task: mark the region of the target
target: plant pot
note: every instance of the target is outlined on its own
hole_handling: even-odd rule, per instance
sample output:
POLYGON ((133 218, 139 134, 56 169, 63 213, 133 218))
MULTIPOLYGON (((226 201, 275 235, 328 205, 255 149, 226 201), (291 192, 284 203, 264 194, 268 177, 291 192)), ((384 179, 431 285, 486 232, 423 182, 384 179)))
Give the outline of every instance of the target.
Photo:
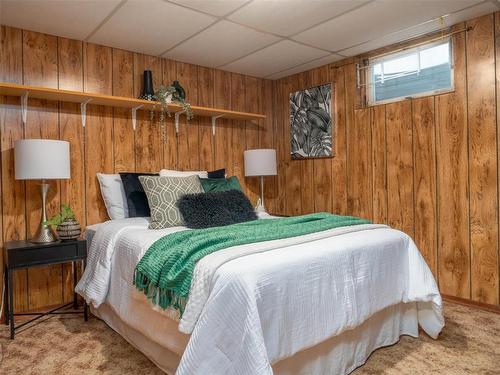
POLYGON ((74 219, 66 219, 65 221, 57 226, 56 231, 58 236, 62 241, 75 240, 80 236, 81 232, 81 228, 79 223, 74 219))

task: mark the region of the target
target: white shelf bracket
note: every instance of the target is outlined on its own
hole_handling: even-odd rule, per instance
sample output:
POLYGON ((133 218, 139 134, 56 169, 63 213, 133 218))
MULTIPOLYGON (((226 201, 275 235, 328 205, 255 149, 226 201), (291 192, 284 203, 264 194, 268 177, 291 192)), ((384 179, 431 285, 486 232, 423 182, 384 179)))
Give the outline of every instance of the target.
POLYGON ((81 103, 81 111, 82 127, 85 128, 86 124, 86 114, 87 104, 91 102, 92 99, 89 99, 81 103))
POLYGON ((21 97, 21 107, 22 121, 25 126, 27 122, 28 101, 28 97, 29 93, 27 90, 21 97))
POLYGON ((216 120, 224 116, 225 115, 216 115, 218 116, 213 116, 211 117, 212 123, 212 135, 215 136, 216 130, 216 120))
POLYGON ((175 126, 176 132, 178 135, 179 131, 179 120, 180 116, 183 112, 181 111, 179 112, 175 112, 175 126))
POLYGON ((137 110, 141 109, 144 106, 142 105, 138 105, 140 106, 133 107, 131 110, 132 122, 132 126, 134 131, 136 130, 137 116, 137 110))

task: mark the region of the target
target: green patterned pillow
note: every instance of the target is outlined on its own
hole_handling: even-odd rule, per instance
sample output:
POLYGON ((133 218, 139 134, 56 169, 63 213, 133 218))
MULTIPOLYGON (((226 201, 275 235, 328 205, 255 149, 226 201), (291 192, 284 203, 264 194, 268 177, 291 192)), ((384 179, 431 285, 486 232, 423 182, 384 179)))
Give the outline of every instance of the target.
POLYGON ((242 191, 242 189, 238 179, 236 176, 233 176, 229 178, 199 178, 202 186, 205 192, 213 192, 220 191, 237 190, 242 191))
POLYGON ((174 177, 152 176, 140 176, 139 179, 144 188, 151 211, 151 219, 149 229, 160 229, 183 225, 182 217, 177 206, 177 200, 186 194, 203 193, 203 189, 196 174, 188 177, 174 177))

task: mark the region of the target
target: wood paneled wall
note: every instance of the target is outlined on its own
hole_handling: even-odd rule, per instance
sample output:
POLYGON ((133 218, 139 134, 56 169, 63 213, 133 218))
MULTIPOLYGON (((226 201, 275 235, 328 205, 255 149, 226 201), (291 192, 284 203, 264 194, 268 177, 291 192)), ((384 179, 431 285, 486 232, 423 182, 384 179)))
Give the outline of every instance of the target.
POLYGON ((470 31, 453 35, 455 90, 450 93, 365 108, 361 107, 356 85, 356 62, 363 58, 349 60, 280 79, 276 85, 276 135, 285 144, 278 143, 280 172, 276 205, 280 212, 295 214, 324 210, 370 218, 376 222, 388 223, 412 236, 437 279, 443 294, 499 306, 499 228, 498 196, 499 192, 498 129, 500 110, 500 14, 492 14, 455 26, 456 30, 471 27, 470 31), (290 159, 290 141, 288 97, 289 92, 332 81, 335 91, 334 158, 296 161, 290 159))
MULTIPOLYGON (((34 233, 40 218, 40 201, 36 182, 15 181, 14 176, 13 146, 16 140, 26 138, 40 138, 63 139, 71 142, 71 180, 52 182, 48 207, 49 214, 55 213, 61 203, 69 203, 83 226, 104 221, 107 217, 96 177, 97 172, 111 173, 125 171, 157 171, 162 168, 192 170, 226 168, 228 173, 237 175, 252 199, 258 197, 258 183, 252 179, 245 180, 243 176, 243 150, 255 147, 274 147, 273 114, 274 82, 245 76, 59 37, 2 26, 0 45, 0 81, 131 97, 138 97, 141 91, 142 73, 146 68, 152 70, 155 86, 179 80, 186 90, 187 100, 196 105, 265 113, 267 120, 254 122, 219 120, 215 137, 212 136, 211 119, 198 117, 191 121, 181 123, 180 132, 176 135, 172 119, 167 120, 167 140, 163 143, 159 124, 150 121, 148 112, 139 110, 136 132, 132 128, 130 110, 88 105, 86 128, 82 127, 79 104, 29 99, 29 112, 26 126, 22 125, 19 98, 0 96, 1 197, 0 244, 8 240, 23 239, 34 233)), ((20 312, 71 300, 72 269, 70 265, 56 266, 20 271, 15 273, 15 309, 20 312)), ((273 211, 276 182, 270 178, 266 186, 269 206, 273 211)))
MULTIPOLYGON (((22 125, 18 98, 0 97, 1 201, 0 241, 25 238, 34 232, 39 220, 40 206, 35 183, 14 180, 13 144, 18 139, 34 137, 66 139, 71 143, 72 179, 53 183, 48 212, 53 213, 61 203, 70 203, 83 225, 101 222, 107 218, 95 176, 96 172, 156 171, 163 167, 175 169, 213 169, 225 167, 230 175, 238 175, 252 201, 258 196, 258 180, 243 178, 243 150, 256 147, 276 147, 278 154, 279 175, 266 181, 266 202, 270 212, 292 214, 324 211, 361 216, 399 228, 412 236, 437 279, 443 294, 499 306, 499 190, 498 131, 500 96, 500 15, 494 13, 456 26, 455 30, 467 26, 473 29, 453 36, 455 79, 455 92, 365 108, 360 105, 360 94, 356 87, 356 62, 364 57, 353 58, 274 81, 269 81, 68 39, 2 26, 0 49, 0 81, 136 97, 141 91, 141 74, 144 69, 152 70, 156 85, 178 79, 186 89, 188 99, 192 104, 265 113, 268 119, 258 122, 219 120, 216 135, 212 138, 210 119, 199 117, 181 125, 179 135, 175 134, 172 118, 167 120, 167 139, 162 143, 159 125, 149 120, 149 113, 140 111, 136 132, 132 130, 130 111, 89 105, 86 129, 82 128, 78 104, 29 100, 28 124, 22 125), (289 92, 328 82, 334 83, 334 158, 290 160, 289 92)), ((16 274, 16 310, 28 310, 69 300, 71 296, 71 266, 53 266, 16 274)))

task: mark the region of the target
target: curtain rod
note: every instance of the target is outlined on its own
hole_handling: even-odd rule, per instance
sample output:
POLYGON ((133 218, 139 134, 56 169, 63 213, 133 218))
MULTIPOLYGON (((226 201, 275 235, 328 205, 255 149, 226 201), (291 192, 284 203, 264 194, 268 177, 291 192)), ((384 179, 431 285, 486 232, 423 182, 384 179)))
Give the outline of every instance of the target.
MULTIPOLYGON (((462 29, 446 33, 427 40, 422 42, 399 48, 399 49, 389 51, 375 56, 369 57, 369 59, 373 59, 381 57, 387 55, 396 53, 424 45, 445 38, 452 36, 459 33, 466 32, 472 30, 472 27, 467 27, 462 29)), ((412 38, 405 41, 399 42, 401 43, 408 42, 414 39, 423 37, 423 36, 428 34, 423 34, 423 35, 412 38)), ((369 63, 368 65, 363 66, 359 66, 358 69, 366 69, 370 67, 369 63)))

